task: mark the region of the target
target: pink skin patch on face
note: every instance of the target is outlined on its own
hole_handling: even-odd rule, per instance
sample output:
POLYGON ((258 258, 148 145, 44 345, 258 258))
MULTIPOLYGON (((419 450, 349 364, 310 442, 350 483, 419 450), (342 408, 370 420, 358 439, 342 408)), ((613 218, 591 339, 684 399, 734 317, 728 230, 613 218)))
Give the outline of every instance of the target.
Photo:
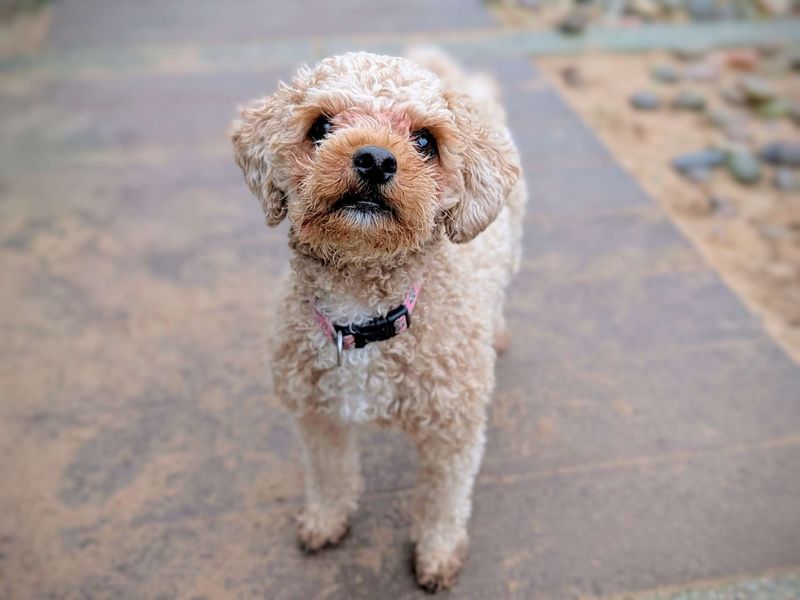
POLYGON ((411 121, 408 115, 403 111, 397 108, 384 110, 372 113, 368 113, 360 109, 353 108, 343 111, 335 116, 333 121, 336 126, 351 127, 356 127, 370 123, 373 124, 387 125, 397 134, 407 138, 410 135, 411 127, 411 121))

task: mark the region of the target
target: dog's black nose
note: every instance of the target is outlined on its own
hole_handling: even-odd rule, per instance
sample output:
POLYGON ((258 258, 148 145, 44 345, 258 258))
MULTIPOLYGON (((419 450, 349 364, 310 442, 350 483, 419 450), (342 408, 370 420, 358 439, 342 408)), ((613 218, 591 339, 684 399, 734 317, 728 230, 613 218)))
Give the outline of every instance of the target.
POLYGON ((377 185, 385 183, 392 179, 397 170, 397 162, 395 157, 391 152, 386 149, 374 146, 366 146, 359 149, 354 153, 352 161, 355 169, 360 179, 364 182, 377 185))

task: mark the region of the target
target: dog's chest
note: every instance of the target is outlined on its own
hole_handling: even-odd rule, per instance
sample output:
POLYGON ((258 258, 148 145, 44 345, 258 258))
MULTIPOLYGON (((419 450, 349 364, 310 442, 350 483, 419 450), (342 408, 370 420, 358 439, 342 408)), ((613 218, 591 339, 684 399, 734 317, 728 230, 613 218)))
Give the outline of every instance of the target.
POLYGON ((354 423, 363 423, 390 418, 395 396, 395 387, 386 375, 386 370, 377 366, 382 360, 374 343, 364 348, 345 351, 342 364, 326 372, 320 380, 321 392, 328 396, 328 405, 333 407, 342 421, 354 423))
MULTIPOLYGON (((382 345, 389 342, 373 342, 362 348, 347 349, 342 352, 341 365, 336 366, 336 349, 333 343, 320 332, 316 332, 317 338, 321 349, 319 360, 327 367, 318 381, 318 393, 324 405, 337 414, 342 421, 350 423, 364 423, 391 418, 395 407, 396 385, 389 375, 391 358, 387 357, 383 351, 382 345)), ((347 307, 351 310, 327 310, 334 322, 340 323, 366 321, 374 315, 374 311, 360 310, 347 307)))

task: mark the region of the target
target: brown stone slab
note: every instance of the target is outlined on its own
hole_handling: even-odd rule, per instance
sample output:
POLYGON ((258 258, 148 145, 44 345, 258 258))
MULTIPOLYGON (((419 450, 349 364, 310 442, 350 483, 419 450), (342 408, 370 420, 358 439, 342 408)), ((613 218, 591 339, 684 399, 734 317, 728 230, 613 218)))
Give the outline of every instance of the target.
MULTIPOLYGON (((293 519, 303 492, 298 446, 290 418, 272 399, 267 365, 269 310, 288 257, 284 228, 270 230, 240 179, 224 132, 237 102, 270 89, 294 64, 280 70, 142 73, 73 78, 67 73, 40 74, 35 86, 3 90, 0 181, 0 514, 0 598, 418 598, 409 568, 408 511, 416 464, 408 444, 398 433, 367 429, 361 437, 367 491, 344 546, 309 559, 295 548, 293 519)), ((531 186, 523 266, 509 293, 508 318, 514 337, 511 351, 499 362, 486 457, 476 489, 471 558, 453 598, 562 598, 611 594, 798 565, 800 372, 570 110, 541 81, 526 60, 481 63, 503 82, 511 123, 531 186)), ((64 3, 54 43, 70 46, 153 40, 230 39, 261 27, 255 4, 241 7, 242 25, 214 21, 207 3, 185 18, 199 26, 191 32, 174 30, 183 3, 160 7, 64 3)), ((467 27, 470 9, 446 22, 436 6, 425 24, 412 6, 397 28, 467 27)), ((303 3, 274 8, 268 27, 289 32, 313 10, 303 3)))
POLYGON ((386 0, 378 0, 367 3, 350 0, 332 3, 319 0, 301 3, 248 0, 229 6, 210 1, 177 0, 168 3, 150 2, 142 4, 108 3, 101 0, 68 1, 56 7, 52 33, 52 45, 65 48, 85 46, 171 42, 215 43, 370 32, 381 33, 450 30, 487 27, 492 21, 479 0, 441 0, 435 3, 413 0, 400 4, 386 0))

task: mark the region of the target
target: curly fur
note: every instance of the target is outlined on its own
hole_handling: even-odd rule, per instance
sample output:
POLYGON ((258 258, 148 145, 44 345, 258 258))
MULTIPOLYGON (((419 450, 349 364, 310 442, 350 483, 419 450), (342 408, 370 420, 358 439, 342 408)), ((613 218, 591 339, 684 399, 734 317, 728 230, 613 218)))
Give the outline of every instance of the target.
POLYGON ((244 111, 233 133, 236 159, 252 192, 260 199, 270 226, 290 220, 291 278, 280 313, 272 362, 275 391, 285 406, 295 413, 305 450, 307 499, 298 528, 302 545, 310 551, 340 541, 361 489, 355 434, 356 425, 371 423, 402 428, 414 442, 422 462, 414 507, 415 568, 419 585, 432 590, 452 586, 466 554, 471 490, 483 452, 486 407, 493 391, 496 348, 506 337, 502 313, 505 288, 519 264, 522 216, 526 195, 517 157, 493 83, 482 76, 467 76, 443 54, 431 49, 416 51, 413 60, 355 52, 326 59, 314 68, 301 68, 292 82, 244 111), (336 367, 336 348, 313 321, 312 302, 335 323, 364 322, 399 305, 408 289, 418 280, 423 285, 409 331, 391 339, 344 352, 343 365, 336 367), (392 216, 335 211, 332 205, 346 193, 363 189, 351 167, 352 152, 365 145, 383 146, 397 157, 397 175, 382 191, 392 216), (425 128, 438 140, 438 156, 426 160, 411 144, 411 132, 425 128), (309 127, 321 114, 331 118, 332 130, 319 145, 307 138, 309 127))

